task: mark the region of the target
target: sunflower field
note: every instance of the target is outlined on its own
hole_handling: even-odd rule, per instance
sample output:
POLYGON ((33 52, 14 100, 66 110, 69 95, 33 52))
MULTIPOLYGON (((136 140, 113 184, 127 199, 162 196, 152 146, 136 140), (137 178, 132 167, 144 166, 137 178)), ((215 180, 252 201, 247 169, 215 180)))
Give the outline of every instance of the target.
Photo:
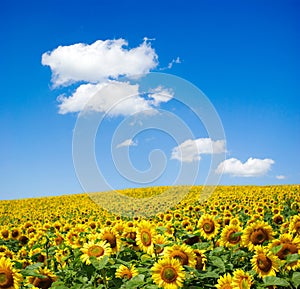
MULTIPOLYGON (((164 288, 168 289, 189 288, 245 289, 250 288, 300 288, 300 185, 281 186, 218 186, 209 198, 200 198, 204 188, 200 186, 189 187, 188 192, 180 202, 170 202, 170 209, 159 211, 159 198, 152 199, 167 188, 163 187, 132 189, 120 191, 125 196, 140 198, 143 205, 141 211, 146 212, 145 216, 131 209, 130 205, 121 199, 114 203, 118 208, 122 208, 126 214, 117 213, 113 210, 106 210, 101 204, 112 202, 110 194, 83 194, 4 201, 0 201, 0 288, 16 289, 20 288, 45 289, 49 288, 68 289, 114 288, 129 289, 140 288, 151 289, 164 288)), ((179 193, 187 188, 173 187, 179 193)), ((166 203, 162 197, 161 202, 166 203)))

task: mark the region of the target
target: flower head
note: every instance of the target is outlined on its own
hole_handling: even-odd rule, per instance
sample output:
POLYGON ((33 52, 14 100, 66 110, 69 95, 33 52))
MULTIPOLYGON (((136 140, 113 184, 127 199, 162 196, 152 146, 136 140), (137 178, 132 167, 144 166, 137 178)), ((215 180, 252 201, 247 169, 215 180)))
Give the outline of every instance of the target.
POLYGON ((165 259, 161 259, 156 263, 155 263, 151 269, 153 281, 157 284, 159 288, 170 289, 176 289, 181 287, 184 281, 184 277, 185 275, 184 270, 179 260, 174 259, 164 258, 165 259))

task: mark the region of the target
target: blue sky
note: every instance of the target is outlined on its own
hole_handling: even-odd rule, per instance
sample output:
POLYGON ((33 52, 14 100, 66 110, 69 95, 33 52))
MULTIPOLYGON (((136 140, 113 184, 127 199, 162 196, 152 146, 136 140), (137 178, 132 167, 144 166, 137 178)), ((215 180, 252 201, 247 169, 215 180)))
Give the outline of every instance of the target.
MULTIPOLYGON (((300 42, 299 1, 149 1, 143 4, 139 1, 53 1, 6 1, 1 5, 0 14, 2 40, 0 48, 2 89, 1 93, 0 120, 1 139, 0 146, 0 198, 4 199, 73 193, 79 193, 87 189, 81 187, 74 168, 72 153, 73 133, 80 109, 76 110, 71 102, 65 102, 66 110, 62 114, 62 96, 69 99, 80 86, 85 92, 88 86, 101 89, 104 84, 119 85, 119 78, 105 73, 111 68, 117 75, 138 72, 168 73, 186 80, 202 90, 216 110, 222 122, 226 138, 226 150, 222 139, 211 139, 190 112, 178 104, 172 87, 163 87, 160 92, 170 96, 170 100, 165 99, 156 104, 159 98, 144 100, 140 97, 131 100, 136 104, 149 105, 153 110, 164 109, 178 114, 179 118, 187 122, 196 137, 190 143, 178 142, 168 136, 166 131, 160 132, 147 130, 131 139, 124 137, 123 147, 119 138, 119 149, 128 148, 134 166, 139 170, 149 170, 148 156, 152 150, 159 149, 165 152, 166 170, 156 181, 145 185, 172 184, 176 170, 183 164, 191 167, 198 160, 201 172, 194 183, 204 183, 202 172, 209 168, 209 159, 218 154, 226 154, 227 161, 218 170, 224 169, 222 176, 215 167, 213 173, 219 176, 221 184, 254 184, 258 185, 300 183, 300 159, 299 155, 300 93, 299 71, 300 63, 300 42), (84 52, 90 53, 95 41, 110 41, 110 47, 119 48, 120 67, 114 62, 102 63, 104 58, 99 56, 99 67, 106 68, 100 78, 92 79, 97 65, 91 70, 93 63, 84 70, 81 61, 76 69, 65 60, 71 53, 51 55, 59 46, 69 48, 78 56, 75 44, 82 43, 84 52), (55 81, 52 76, 59 62, 62 66, 55 81), (176 154, 176 147, 189 150, 182 153, 181 160, 176 154), (122 38, 128 45, 118 46, 115 41, 122 38), (41 62, 46 52, 50 55, 47 64, 41 62), (206 145, 215 146, 216 151, 210 152, 206 145), (128 56, 131 52, 134 59, 130 63, 128 56), (191 145, 197 146, 197 155, 191 145), (138 46, 141 53, 135 53, 138 46), (76 74, 77 69, 82 75, 76 74)), ((119 123, 131 117, 127 111, 105 119, 102 132, 96 132, 95 149, 97 162, 107 182, 114 188, 119 188, 144 185, 122 178, 115 168, 109 153, 111 143, 109 139, 119 123)), ((132 83, 128 89, 135 89, 132 83)), ((124 89, 124 82, 120 89, 124 89)))

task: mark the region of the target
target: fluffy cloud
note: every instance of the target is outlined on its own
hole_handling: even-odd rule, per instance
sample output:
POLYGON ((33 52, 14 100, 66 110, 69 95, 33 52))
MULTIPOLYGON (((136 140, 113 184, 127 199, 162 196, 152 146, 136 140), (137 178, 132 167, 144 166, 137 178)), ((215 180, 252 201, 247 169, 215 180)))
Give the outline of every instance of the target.
MULTIPOLYGON (((149 73, 151 69, 157 67, 158 63, 158 57, 155 51, 151 46, 146 37, 143 42, 137 47, 129 49, 128 44, 124 39, 106 40, 98 40, 90 45, 81 43, 74 44, 69 46, 60 46, 53 50, 42 55, 42 64, 49 66, 52 72, 52 82, 54 87, 71 85, 71 84, 80 82, 76 89, 69 95, 62 95, 58 97, 59 105, 59 113, 63 114, 83 111, 81 110, 90 111, 105 112, 112 116, 119 115, 124 116, 147 110, 147 113, 155 112, 157 107, 163 102, 169 101, 173 96, 172 91, 160 86, 151 90, 140 93, 139 89, 139 85, 119 80, 119 76, 124 76, 131 78, 149 73)), ((178 64, 179 58, 173 62, 178 64)))
POLYGON ((86 111, 104 112, 111 116, 121 115, 126 116, 143 111, 147 111, 146 113, 151 114, 156 112, 156 107, 162 102, 167 102, 172 96, 168 90, 161 87, 153 90, 157 91, 153 94, 152 91, 147 99, 141 96, 139 89, 139 85, 126 82, 111 81, 95 84, 83 84, 79 86, 71 96, 66 96, 62 95, 58 97, 59 105, 59 113, 62 114, 78 112, 85 110, 86 111))
POLYGON ((120 75, 131 77, 138 75, 147 73, 158 65, 158 57, 155 51, 147 41, 147 39, 137 47, 130 49, 126 48, 129 44, 123 39, 117 39, 113 40, 98 40, 90 45, 82 43, 79 43, 67 46, 60 46, 52 51, 47 52, 42 55, 42 64, 50 67, 52 71, 52 80, 54 87, 71 84, 77 82, 82 81, 94 83, 105 81, 109 79, 117 79, 120 75))
POLYGON ((158 86, 158 87, 149 91, 149 94, 148 94, 151 100, 150 102, 155 106, 157 106, 161 104, 163 102, 167 102, 171 99, 173 98, 174 94, 172 90, 161 87, 163 86, 158 86))
POLYGON ((231 158, 226 160, 219 164, 216 170, 216 173, 221 174, 229 174, 233 176, 244 177, 256 177, 265 175, 271 168, 272 164, 274 164, 274 160, 270 159, 264 159, 250 158, 244 163, 243 163, 239 160, 235 158, 231 158))
POLYGON ((278 175, 277 174, 276 179, 281 180, 286 179, 286 176, 282 175, 278 175))
POLYGON ((63 96, 59 97, 60 104, 59 107, 59 113, 64 114, 71 112, 79 112, 83 110, 88 111, 106 112, 110 115, 127 115, 145 110, 154 110, 145 99, 139 96, 139 89, 138 85, 133 85, 126 82, 110 81, 105 83, 93 84, 84 84, 78 87, 74 93, 70 97, 63 96))
POLYGON ((196 161, 201 159, 201 154, 216 154, 225 152, 225 142, 224 140, 220 140, 214 141, 209 138, 198 138, 200 139, 192 140, 190 139, 185 141, 178 146, 172 149, 171 159, 180 160, 178 161, 185 162, 191 162, 196 161))
POLYGON ((117 148, 124 147, 135 146, 138 144, 131 139, 127 139, 121 143, 117 145, 117 148))

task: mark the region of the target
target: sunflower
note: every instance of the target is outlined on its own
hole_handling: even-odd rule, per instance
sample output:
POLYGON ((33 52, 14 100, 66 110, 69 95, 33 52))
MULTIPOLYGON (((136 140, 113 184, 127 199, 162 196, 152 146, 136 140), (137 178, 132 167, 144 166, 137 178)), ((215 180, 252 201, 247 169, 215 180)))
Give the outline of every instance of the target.
POLYGON ((13 266, 10 260, 11 259, 6 259, 5 257, 1 257, 0 260, 0 288, 13 289, 17 289, 21 288, 19 286, 22 280, 22 276, 13 266))
POLYGON ((125 225, 124 224, 121 220, 119 221, 115 224, 114 228, 119 235, 122 235, 125 229, 125 225))
POLYGON ((54 245, 58 246, 62 244, 64 242, 64 238, 61 234, 57 233, 56 232, 56 237, 54 239, 54 245))
POLYGON ((19 228, 12 228, 11 231, 11 235, 12 239, 16 239, 14 240, 18 239, 21 234, 21 232, 19 228))
POLYGON ((137 231, 136 238, 136 242, 138 246, 139 246, 141 250, 150 255, 154 253, 155 233, 155 226, 148 221, 144 220, 139 224, 137 231))
POLYGON ((156 263, 155 263, 151 269, 153 281, 157 284, 159 288, 170 289, 174 289, 181 288, 182 284, 183 284, 185 275, 184 270, 184 269, 179 261, 175 259, 163 258, 165 259, 161 259, 156 263))
POLYGON ((139 248, 139 247, 136 242, 136 238, 137 232, 136 228, 132 226, 126 226, 124 231, 122 235, 124 241, 126 246, 131 247, 135 250, 138 250, 139 248))
POLYGON ((290 223, 289 228, 289 232, 294 233, 292 234, 299 235, 300 237, 300 215, 296 215, 292 217, 290 223))
POLYGON ((124 265, 120 265, 120 266, 116 271, 115 276, 116 278, 127 279, 131 279, 133 277, 138 275, 139 274, 137 270, 133 264, 130 268, 124 265))
POLYGON ((66 261, 69 255, 70 255, 70 251, 68 247, 67 247, 63 249, 57 249, 55 252, 55 257, 56 261, 60 264, 61 267, 65 267, 67 265, 66 261))
POLYGON ((260 245, 273 239, 273 231, 271 226, 267 223, 263 221, 256 221, 250 225, 245 228, 243 233, 242 240, 243 244, 249 248, 249 250, 253 250, 256 245, 260 245))
POLYGON ((256 246, 255 249, 255 254, 251 260, 253 271, 254 269, 261 278, 262 278, 266 276, 276 276, 276 271, 277 273, 279 265, 278 261, 278 257, 272 254, 272 252, 267 249, 260 246, 256 246))
POLYGON ((281 214, 277 214, 275 215, 274 215, 272 219, 273 221, 276 225, 282 225, 284 222, 284 218, 281 214))
POLYGON ((3 227, 2 229, 1 227, 0 236, 1 238, 5 240, 8 240, 10 237, 10 232, 8 228, 7 227, 3 227))
POLYGON ((99 235, 100 239, 108 242, 110 245, 113 253, 116 253, 120 248, 120 244, 119 237, 117 231, 113 228, 106 227, 102 229, 101 228, 101 232, 99 235))
POLYGON ((229 226, 225 226, 223 230, 222 229, 220 244, 222 246, 227 247, 229 248, 238 244, 241 242, 241 237, 239 233, 242 231, 242 228, 237 225, 227 225, 229 226))
POLYGON ((202 215, 200 219, 199 218, 198 227, 199 227, 201 236, 208 240, 210 240, 214 238, 218 233, 220 226, 220 225, 214 218, 207 214, 203 214, 205 215, 202 215))
POLYGON ((43 278, 34 276, 31 276, 27 277, 27 282, 28 286, 30 284, 37 288, 47 289, 51 287, 53 282, 54 282, 58 279, 57 278, 49 269, 45 268, 39 268, 38 274, 41 275, 43 275, 43 278))
POLYGON ((157 235, 155 239, 154 248, 154 253, 157 255, 159 255, 163 253, 164 251, 164 245, 168 244, 168 242, 167 238, 163 235, 157 235))
POLYGON ((29 238, 24 234, 22 234, 18 239, 19 242, 21 246, 24 246, 29 242, 29 238))
POLYGON ((238 269, 233 272, 232 282, 231 287, 232 285, 232 289, 250 289, 252 284, 252 277, 248 272, 244 272, 242 269, 238 269))
POLYGON ((3 246, 0 247, 0 257, 3 257, 8 258, 12 260, 13 260, 15 256, 14 252, 10 250, 10 249, 3 245, 3 246))
POLYGON ((72 229, 67 233, 66 238, 66 244, 72 247, 73 249, 78 248, 82 246, 82 242, 80 241, 80 237, 78 232, 73 229, 72 229))
MULTIPOLYGON (((294 237, 290 234, 283 234, 278 238, 280 239, 273 240, 273 241, 270 245, 270 249, 280 246, 280 250, 276 252, 276 256, 284 263, 287 256, 291 254, 300 254, 300 238, 298 237, 292 238, 294 237)), ((287 269, 290 270, 295 270, 300 267, 300 261, 296 260, 295 262, 290 262, 292 263, 287 264, 287 269)))
POLYGON ((204 253, 205 253, 205 250, 193 249, 195 250, 193 250, 196 256, 196 263, 195 268, 200 271, 205 271, 206 269, 207 258, 206 257, 204 253))
POLYGON ((218 280, 218 284, 216 284, 216 288, 219 289, 231 289, 233 288, 231 284, 232 284, 232 278, 230 274, 228 273, 221 276, 220 276, 218 280))
POLYGON ((172 215, 169 213, 164 216, 164 221, 169 222, 171 222, 173 218, 173 215, 172 215))
POLYGON ((110 245, 110 244, 105 241, 101 241, 97 242, 90 241, 90 242, 84 244, 83 246, 84 247, 80 249, 83 254, 80 257, 82 261, 88 265, 91 264, 89 257, 94 257, 99 260, 105 256, 110 256, 112 252, 110 245))
POLYGON ((165 250, 165 257, 172 259, 177 259, 180 261, 181 265, 186 265, 191 267, 195 267, 197 261, 196 260, 196 255, 192 248, 189 246, 185 244, 180 245, 176 244, 171 247, 167 247, 165 250))
POLYGON ((47 254, 40 248, 38 247, 32 250, 30 250, 28 254, 31 260, 31 261, 36 262, 40 262, 46 264, 47 260, 47 254))

